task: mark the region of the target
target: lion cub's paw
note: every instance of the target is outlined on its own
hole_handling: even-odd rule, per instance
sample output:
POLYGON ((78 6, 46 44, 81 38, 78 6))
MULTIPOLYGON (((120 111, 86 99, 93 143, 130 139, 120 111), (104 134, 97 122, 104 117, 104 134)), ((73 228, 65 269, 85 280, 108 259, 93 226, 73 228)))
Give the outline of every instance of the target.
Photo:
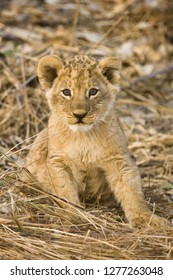
POLYGON ((150 214, 146 213, 148 214, 141 214, 137 216, 136 216, 130 220, 130 224, 132 227, 136 227, 140 228, 148 226, 151 227, 161 229, 166 228, 171 225, 170 224, 168 220, 164 218, 158 216, 154 214, 150 214))

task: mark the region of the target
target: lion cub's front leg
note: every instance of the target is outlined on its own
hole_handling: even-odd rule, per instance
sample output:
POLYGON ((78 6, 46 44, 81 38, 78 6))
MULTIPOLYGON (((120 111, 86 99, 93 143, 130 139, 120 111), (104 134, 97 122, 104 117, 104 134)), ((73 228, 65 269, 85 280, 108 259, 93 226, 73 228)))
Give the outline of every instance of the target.
POLYGON ((81 220, 80 210, 77 206, 81 206, 79 195, 80 191, 79 190, 79 186, 77 180, 77 178, 74 178, 72 170, 66 165, 63 162, 63 160, 56 160, 56 157, 51 160, 47 158, 47 168, 49 176, 50 182, 49 188, 50 192, 56 195, 61 199, 58 203, 60 204, 63 209, 63 217, 67 217, 67 219, 76 222, 80 222, 81 220))
POLYGON ((75 180, 74 179, 70 169, 68 171, 67 168, 63 163, 63 161, 54 159, 48 159, 47 162, 47 168, 51 184, 50 185, 50 191, 54 194, 61 198, 63 198, 69 202, 74 204, 76 205, 80 205, 80 202, 78 194, 78 186, 75 180))
POLYGON ((144 198, 141 186, 141 180, 138 168, 137 167, 130 157, 122 158, 124 157, 115 157, 115 158, 108 161, 104 164, 104 169, 106 173, 107 179, 111 187, 111 189, 117 199, 120 203, 130 224, 135 227, 142 226, 148 224, 152 226, 161 227, 167 224, 167 220, 158 216, 153 214, 148 208, 144 199, 144 198))
MULTIPOLYGON (((45 129, 39 133, 36 139, 31 148, 26 160, 26 167, 33 175, 43 186, 46 190, 56 195, 65 199, 70 202, 76 204, 80 204, 78 194, 78 190, 77 185, 70 171, 70 169, 68 170, 62 158, 57 158, 56 153, 51 156, 48 152, 48 133, 47 129, 45 129)), ((25 180, 30 180, 25 175, 25 180)))

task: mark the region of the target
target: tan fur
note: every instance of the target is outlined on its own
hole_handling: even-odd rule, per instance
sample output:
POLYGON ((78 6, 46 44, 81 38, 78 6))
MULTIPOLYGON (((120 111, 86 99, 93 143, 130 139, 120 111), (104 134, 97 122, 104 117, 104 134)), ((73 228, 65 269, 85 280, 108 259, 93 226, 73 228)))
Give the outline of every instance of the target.
POLYGON ((162 226, 167 222, 164 219, 152 214, 146 205, 141 187, 141 181, 139 172, 137 166, 130 157, 125 138, 117 117, 116 110, 116 94, 118 90, 119 74, 121 63, 115 58, 105 58, 99 62, 87 56, 78 56, 69 59, 63 63, 58 57, 52 56, 45 56, 39 61, 38 68, 38 76, 42 87, 45 91, 51 111, 48 128, 40 132, 31 149, 28 155, 26 165, 28 169, 45 188, 50 192, 75 204, 80 204, 82 198, 92 197, 99 193, 103 193, 109 190, 121 204, 127 218, 132 226, 140 226, 150 222, 151 225, 162 226), (89 96, 89 91, 92 87, 98 90, 96 96, 89 96), (72 96, 64 96, 63 89, 70 89, 72 96), (79 122, 78 115, 83 115, 79 122))

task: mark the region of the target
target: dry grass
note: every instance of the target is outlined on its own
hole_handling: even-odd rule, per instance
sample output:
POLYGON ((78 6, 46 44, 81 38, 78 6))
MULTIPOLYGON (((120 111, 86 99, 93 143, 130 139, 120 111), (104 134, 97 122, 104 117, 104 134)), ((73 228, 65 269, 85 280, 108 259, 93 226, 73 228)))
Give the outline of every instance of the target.
POLYGON ((173 26, 172 17, 173 7, 170 1, 160 1, 159 7, 146 6, 150 1, 135 1, 131 0, 121 1, 70 1, 61 1, 51 4, 46 1, 28 1, 16 1, 1 1, 1 8, 0 36, 1 40, 0 57, 0 154, 0 259, 173 259, 173 231, 171 227, 161 231, 155 231, 150 228, 138 229, 130 229, 119 206, 108 202, 103 204, 97 203, 87 205, 85 210, 79 209, 79 223, 71 223, 65 215, 62 219, 62 211, 58 204, 58 199, 46 193, 41 189, 20 181, 19 176, 21 169, 20 165, 36 135, 46 126, 49 112, 45 98, 38 85, 35 68, 39 57, 47 53, 54 53, 64 57, 77 53, 89 53, 99 58, 106 55, 119 55, 123 60, 122 83, 122 90, 117 99, 117 106, 120 118, 128 138, 130 151, 138 164, 142 175, 144 192, 150 208, 157 213, 171 221, 173 217, 173 107, 172 63, 171 58, 173 52, 171 35, 173 26))

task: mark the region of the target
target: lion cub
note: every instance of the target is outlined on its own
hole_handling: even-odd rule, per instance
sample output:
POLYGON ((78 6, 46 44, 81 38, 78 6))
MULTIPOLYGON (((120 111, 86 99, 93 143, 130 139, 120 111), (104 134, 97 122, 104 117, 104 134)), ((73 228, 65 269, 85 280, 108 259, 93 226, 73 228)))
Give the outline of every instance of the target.
POLYGON ((126 140, 118 120, 116 110, 116 93, 118 92, 119 74, 121 66, 120 61, 112 57, 106 58, 98 62, 93 58, 86 56, 76 56, 63 62, 59 57, 49 55, 40 59, 38 66, 38 77, 42 88, 46 93, 47 98, 51 111, 48 128, 40 132, 33 145, 27 157, 26 165, 28 169, 43 186, 48 191, 72 203, 80 205, 80 199, 82 195, 85 197, 91 197, 98 193, 112 192, 122 207, 129 222, 133 226, 139 226, 149 223, 154 226, 163 226, 167 220, 152 214, 146 205, 141 187, 141 179, 137 166, 131 158, 128 150, 126 140))

